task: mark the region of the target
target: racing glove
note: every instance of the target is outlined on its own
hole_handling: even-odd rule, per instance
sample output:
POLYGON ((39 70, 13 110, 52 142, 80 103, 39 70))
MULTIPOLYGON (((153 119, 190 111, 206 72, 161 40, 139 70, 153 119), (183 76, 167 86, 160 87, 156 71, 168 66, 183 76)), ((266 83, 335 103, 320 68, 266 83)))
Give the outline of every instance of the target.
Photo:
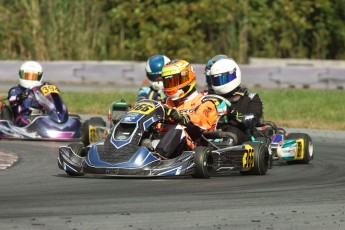
POLYGON ((16 96, 15 95, 15 100, 11 99, 10 100, 12 106, 17 106, 21 104, 22 104, 22 103, 28 96, 27 92, 25 91, 21 93, 16 96))
POLYGON ((227 116, 229 120, 234 119, 238 122, 242 123, 248 128, 252 128, 256 126, 257 120, 256 116, 253 114, 252 113, 248 114, 243 114, 236 110, 236 109, 229 107, 228 108, 227 116))
POLYGON ((178 110, 174 108, 170 108, 165 106, 166 115, 170 117, 173 120, 183 125, 185 125, 189 123, 190 121, 190 119, 188 115, 187 114, 183 114, 178 110))
POLYGON ((237 112, 239 111, 235 109, 230 106, 228 106, 227 117, 231 120, 235 119, 235 120, 239 122, 243 122, 243 114, 239 112, 237 112))

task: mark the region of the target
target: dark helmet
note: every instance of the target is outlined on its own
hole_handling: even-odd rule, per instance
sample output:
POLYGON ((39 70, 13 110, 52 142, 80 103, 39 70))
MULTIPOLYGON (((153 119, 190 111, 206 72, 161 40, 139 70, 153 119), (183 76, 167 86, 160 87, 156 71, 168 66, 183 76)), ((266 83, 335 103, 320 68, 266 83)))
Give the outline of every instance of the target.
POLYGON ((164 55, 153 55, 155 56, 151 56, 147 61, 145 69, 146 73, 146 75, 151 85, 155 90, 159 90, 163 88, 162 78, 161 73, 162 75, 162 70, 163 66, 169 62, 170 62, 170 59, 164 55))

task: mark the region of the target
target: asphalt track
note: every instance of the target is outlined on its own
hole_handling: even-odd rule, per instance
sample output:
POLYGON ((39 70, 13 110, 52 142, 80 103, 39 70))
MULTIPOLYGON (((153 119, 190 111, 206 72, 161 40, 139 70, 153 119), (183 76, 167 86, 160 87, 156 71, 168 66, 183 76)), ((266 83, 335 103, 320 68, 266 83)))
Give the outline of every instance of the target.
POLYGON ((331 132, 309 131, 314 143, 315 157, 308 165, 288 165, 284 162, 275 162, 274 167, 264 176, 241 176, 237 173, 224 177, 214 177, 210 179, 174 178, 161 179, 77 178, 70 177, 57 167, 58 146, 68 144, 64 142, 11 141, 0 140, 0 149, 17 153, 19 160, 10 168, 0 171, 0 229, 115 229, 147 230, 154 229, 294 229, 345 229, 345 169, 344 132, 331 132))

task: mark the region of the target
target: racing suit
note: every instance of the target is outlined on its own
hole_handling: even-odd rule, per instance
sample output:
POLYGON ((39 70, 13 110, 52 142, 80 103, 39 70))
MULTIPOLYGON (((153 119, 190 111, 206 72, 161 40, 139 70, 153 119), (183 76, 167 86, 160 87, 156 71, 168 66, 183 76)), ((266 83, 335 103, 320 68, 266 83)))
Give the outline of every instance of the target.
POLYGON ((211 101, 202 101, 204 95, 201 92, 200 94, 196 91, 195 91, 182 101, 178 102, 172 101, 169 97, 166 102, 165 105, 171 108, 175 108, 182 114, 188 118, 184 124, 176 124, 168 125, 168 131, 164 134, 156 148, 156 152, 160 155, 166 158, 173 158, 181 154, 183 150, 194 149, 197 142, 200 138, 203 131, 209 131, 214 130, 216 123, 218 120, 218 115, 217 110, 215 104, 211 101))
POLYGON ((144 99, 148 99, 157 101, 160 100, 162 101, 166 99, 166 96, 163 90, 158 90, 158 91, 154 89, 150 86, 151 87, 143 87, 139 90, 138 97, 137 101, 144 99))
POLYGON ((227 116, 223 117, 218 124, 218 129, 225 131, 234 133, 238 139, 238 143, 233 144, 241 144, 246 141, 250 141, 251 139, 249 133, 250 129, 260 125, 263 119, 263 105, 261 100, 258 94, 254 93, 248 93, 248 89, 239 87, 233 91, 227 94, 221 95, 230 101, 231 105, 227 112, 227 116))
MULTIPOLYGON (((14 117, 14 124, 21 127, 24 126, 28 125, 30 122, 31 108, 41 109, 42 107, 39 105, 34 97, 32 90, 28 88, 25 88, 19 85, 13 87, 9 90, 8 95, 9 104, 12 110, 14 117)), ((49 84, 47 82, 43 84, 49 84)))

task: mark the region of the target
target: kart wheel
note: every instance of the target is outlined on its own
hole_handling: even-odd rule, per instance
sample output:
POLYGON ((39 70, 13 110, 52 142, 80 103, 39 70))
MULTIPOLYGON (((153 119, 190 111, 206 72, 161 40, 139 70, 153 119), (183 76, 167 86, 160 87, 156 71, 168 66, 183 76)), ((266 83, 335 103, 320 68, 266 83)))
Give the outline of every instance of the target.
POLYGON ((294 161, 287 161, 288 165, 289 164, 295 163, 308 164, 311 159, 313 159, 313 144, 311 138, 308 134, 304 133, 290 133, 289 135, 288 133, 286 140, 294 140, 303 139, 304 143, 304 156, 302 160, 294 161))
MULTIPOLYGON (((84 145, 80 143, 72 143, 67 146, 70 147, 75 154, 79 156, 85 156, 84 149, 85 151, 84 145)), ((65 170, 66 173, 70 176, 82 176, 83 174, 84 173, 79 173, 69 170, 65 170)))
POLYGON ((106 124, 104 120, 100 117, 91 117, 91 118, 85 121, 82 126, 81 134, 82 141, 85 146, 87 146, 91 143, 90 140, 89 130, 90 126, 97 126, 106 127, 106 124))
POLYGON ((195 168, 195 172, 192 176, 195 178, 204 178, 206 179, 213 175, 213 156, 211 150, 206 147, 202 146, 197 146, 194 150, 195 153, 194 158, 195 168))
MULTIPOLYGON (((268 138, 264 137, 260 137, 256 138, 256 141, 262 142, 269 150, 270 147, 270 141, 272 141, 268 138)), ((268 161, 269 165, 268 167, 270 170, 273 166, 273 157, 270 153, 269 156, 269 163, 268 161)))
POLYGON ((265 175, 270 165, 270 158, 268 148, 263 143, 259 142, 247 142, 243 144, 247 144, 251 146, 254 150, 254 167, 248 171, 241 171, 239 172, 243 175, 265 175))
POLYGON ((0 114, 0 119, 3 120, 12 121, 13 123, 13 114, 11 108, 7 105, 6 105, 1 109, 0 114))

